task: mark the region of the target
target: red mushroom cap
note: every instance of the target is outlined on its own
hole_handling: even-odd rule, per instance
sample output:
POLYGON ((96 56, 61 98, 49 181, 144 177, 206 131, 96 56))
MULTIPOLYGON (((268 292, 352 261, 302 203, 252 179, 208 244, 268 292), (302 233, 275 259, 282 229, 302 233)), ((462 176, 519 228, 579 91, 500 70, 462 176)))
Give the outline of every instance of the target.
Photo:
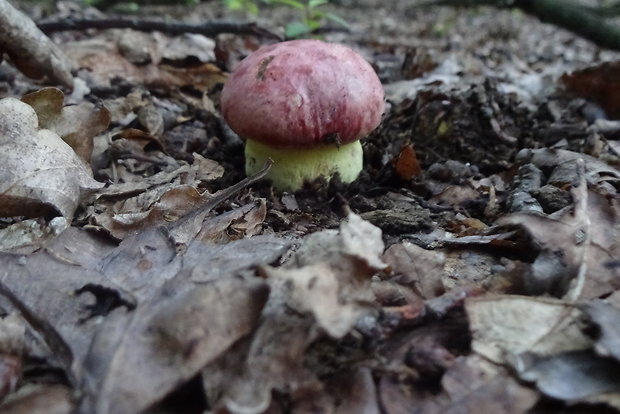
POLYGON ((243 138, 256 140, 268 145, 282 147, 312 147, 322 143, 347 143, 363 138, 379 125, 384 108, 384 93, 381 83, 373 69, 360 55, 345 46, 314 40, 293 40, 261 48, 244 59, 234 71, 223 88, 221 99, 222 114, 231 128, 243 138))

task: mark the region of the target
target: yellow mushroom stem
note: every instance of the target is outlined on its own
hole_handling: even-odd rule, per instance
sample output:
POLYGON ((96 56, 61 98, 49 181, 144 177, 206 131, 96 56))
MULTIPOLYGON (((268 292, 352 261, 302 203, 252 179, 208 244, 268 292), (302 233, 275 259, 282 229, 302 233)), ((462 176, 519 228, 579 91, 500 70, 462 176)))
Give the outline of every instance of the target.
POLYGON ((329 180, 338 173, 342 182, 349 183, 357 178, 363 167, 363 154, 360 140, 343 145, 323 145, 313 148, 298 149, 273 147, 253 140, 247 140, 245 148, 245 169, 248 176, 252 175, 260 170, 268 159, 273 160, 273 164, 266 178, 270 179, 275 187, 282 191, 294 191, 300 189, 306 180, 312 180, 322 176, 329 180))

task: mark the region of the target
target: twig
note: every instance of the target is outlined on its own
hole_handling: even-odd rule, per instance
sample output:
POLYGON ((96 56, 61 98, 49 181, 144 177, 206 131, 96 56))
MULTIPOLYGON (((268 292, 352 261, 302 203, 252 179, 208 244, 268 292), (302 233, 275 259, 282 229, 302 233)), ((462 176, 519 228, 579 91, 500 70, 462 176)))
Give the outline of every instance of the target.
POLYGON ((202 222, 208 213, 215 207, 266 176, 274 161, 269 160, 262 169, 252 176, 248 177, 233 185, 219 191, 209 198, 204 198, 202 202, 191 212, 170 226, 160 229, 167 238, 178 254, 183 252, 186 248, 188 243, 196 236, 202 227, 202 222))
POLYGON ((244 23, 220 21, 212 21, 199 24, 189 24, 178 22, 171 22, 156 20, 146 20, 121 18, 109 19, 87 19, 81 20, 69 18, 57 21, 42 21, 37 23, 38 27, 45 33, 73 30, 125 28, 146 32, 157 31, 173 34, 193 33, 200 34, 207 36, 214 36, 222 33, 245 34, 279 40, 282 40, 281 37, 274 33, 253 23, 244 23))

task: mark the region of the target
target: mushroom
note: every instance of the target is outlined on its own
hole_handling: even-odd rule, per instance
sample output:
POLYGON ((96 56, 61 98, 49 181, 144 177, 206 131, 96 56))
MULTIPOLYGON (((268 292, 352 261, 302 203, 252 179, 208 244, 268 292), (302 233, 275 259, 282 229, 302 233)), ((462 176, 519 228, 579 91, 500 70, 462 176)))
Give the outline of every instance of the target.
POLYGON ((342 182, 349 183, 356 179, 362 169, 363 157, 360 140, 377 127, 384 111, 384 92, 380 81, 370 64, 354 51, 341 45, 306 39, 283 42, 261 48, 244 59, 234 71, 223 88, 221 99, 221 108, 223 116, 231 128, 246 141, 245 152, 245 168, 248 175, 256 173, 269 158, 274 162, 267 176, 276 188, 283 190, 299 190, 305 180, 312 180, 320 176, 330 179, 338 173, 342 182))

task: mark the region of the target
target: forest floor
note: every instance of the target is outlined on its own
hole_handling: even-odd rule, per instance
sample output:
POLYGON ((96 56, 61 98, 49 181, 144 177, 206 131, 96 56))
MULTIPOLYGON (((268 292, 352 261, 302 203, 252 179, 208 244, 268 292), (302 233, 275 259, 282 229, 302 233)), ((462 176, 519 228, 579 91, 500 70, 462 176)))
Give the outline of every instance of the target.
MULTIPOLYGON (((352 47, 372 64, 385 88, 386 110, 381 125, 363 141, 365 169, 353 184, 316 180, 295 193, 275 191, 268 181, 244 177, 243 141, 229 129, 219 112, 221 87, 239 61, 262 45, 277 42, 270 36, 226 32, 210 37, 124 29, 59 31, 49 35, 73 66, 74 88, 49 88, 50 82, 30 80, 15 68, 16 56, 0 64, 0 112, 0 342, 0 413, 156 413, 332 413, 336 414, 616 412, 620 409, 620 125, 620 53, 604 50, 566 31, 518 11, 489 8, 416 8, 409 1, 341 0, 324 7, 349 22, 348 31, 329 23, 319 37, 352 47)), ((252 22, 281 36, 284 26, 298 17, 293 7, 262 7, 258 15, 229 10, 216 1, 189 6, 142 6, 134 19, 162 18, 196 24, 219 19, 252 22)), ((34 21, 113 17, 117 15, 63 1, 45 8, 16 2, 34 21)))

